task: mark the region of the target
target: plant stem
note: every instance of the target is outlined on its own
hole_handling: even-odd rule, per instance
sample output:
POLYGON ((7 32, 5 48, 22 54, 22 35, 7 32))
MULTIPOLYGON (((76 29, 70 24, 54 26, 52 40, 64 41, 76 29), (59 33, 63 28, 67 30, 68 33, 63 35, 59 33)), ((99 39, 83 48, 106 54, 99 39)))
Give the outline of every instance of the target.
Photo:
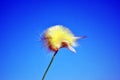
POLYGON ((52 58, 44 74, 42 78, 42 80, 44 80, 45 77, 53 61, 58 51, 59 50, 57 50, 52 57, 52 58))

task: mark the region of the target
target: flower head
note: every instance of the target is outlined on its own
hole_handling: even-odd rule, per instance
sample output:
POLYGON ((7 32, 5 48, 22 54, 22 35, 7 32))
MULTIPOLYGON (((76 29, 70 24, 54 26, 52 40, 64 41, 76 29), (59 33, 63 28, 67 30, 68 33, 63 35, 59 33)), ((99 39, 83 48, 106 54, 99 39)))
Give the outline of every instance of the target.
POLYGON ((43 38, 45 42, 45 44, 50 50, 55 51, 59 50, 61 48, 65 47, 72 51, 72 52, 76 52, 74 48, 71 46, 76 46, 76 40, 82 38, 83 38, 83 36, 79 37, 75 37, 69 29, 61 25, 57 25, 53 26, 47 29, 44 34, 43 38))

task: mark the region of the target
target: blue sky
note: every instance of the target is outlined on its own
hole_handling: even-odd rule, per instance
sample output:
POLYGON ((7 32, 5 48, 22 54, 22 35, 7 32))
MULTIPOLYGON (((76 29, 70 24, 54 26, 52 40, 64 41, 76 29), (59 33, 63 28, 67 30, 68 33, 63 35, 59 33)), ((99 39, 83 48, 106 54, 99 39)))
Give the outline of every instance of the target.
POLYGON ((43 0, 37 1, 10 1, 0 1, 0 39, 0 80, 41 80, 43 74, 52 56, 52 52, 47 51, 42 45, 42 42, 39 41, 40 35, 43 31, 49 27, 54 25, 59 24, 63 25, 69 28, 76 36, 83 35, 89 36, 86 38, 77 42, 81 45, 76 48, 77 52, 78 53, 74 54, 66 49, 61 49, 58 53, 45 79, 46 80, 120 80, 120 35, 119 37, 120 31, 120 2, 117 0, 78 0, 80 1, 72 0, 63 0, 55 1, 51 0, 47 1, 48 0, 42 1, 43 0))

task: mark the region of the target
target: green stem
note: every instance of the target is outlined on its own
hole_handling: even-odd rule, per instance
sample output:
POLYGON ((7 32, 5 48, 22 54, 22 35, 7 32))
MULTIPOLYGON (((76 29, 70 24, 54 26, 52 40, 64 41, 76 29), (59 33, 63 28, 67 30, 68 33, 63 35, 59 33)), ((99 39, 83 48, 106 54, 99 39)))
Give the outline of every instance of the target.
POLYGON ((56 51, 52 57, 52 58, 44 74, 42 78, 42 80, 44 80, 45 77, 52 63, 54 59, 56 54, 57 54, 58 51, 56 51))

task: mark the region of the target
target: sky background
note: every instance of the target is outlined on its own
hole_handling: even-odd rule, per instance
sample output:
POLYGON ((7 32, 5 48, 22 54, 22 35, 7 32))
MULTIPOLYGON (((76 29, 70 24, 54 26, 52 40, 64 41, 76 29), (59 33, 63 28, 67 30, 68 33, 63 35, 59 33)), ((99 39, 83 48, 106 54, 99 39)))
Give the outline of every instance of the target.
POLYGON ((46 0, 32 1, 31 0, 25 1, 20 1, 16 0, 16 1, 1 0, 0 3, 0 80, 41 80, 42 76, 51 58, 53 53, 44 48, 41 41, 39 41, 40 35, 45 30, 50 27, 58 24, 63 25, 67 27, 77 36, 85 35, 88 36, 87 38, 79 41, 80 46, 76 47, 77 53, 75 54, 66 49, 61 49, 56 56, 54 61, 45 79, 46 80, 120 80, 120 4, 119 0, 77 0, 79 1, 73 0, 63 0, 55 1, 51 0, 47 1, 46 0))

